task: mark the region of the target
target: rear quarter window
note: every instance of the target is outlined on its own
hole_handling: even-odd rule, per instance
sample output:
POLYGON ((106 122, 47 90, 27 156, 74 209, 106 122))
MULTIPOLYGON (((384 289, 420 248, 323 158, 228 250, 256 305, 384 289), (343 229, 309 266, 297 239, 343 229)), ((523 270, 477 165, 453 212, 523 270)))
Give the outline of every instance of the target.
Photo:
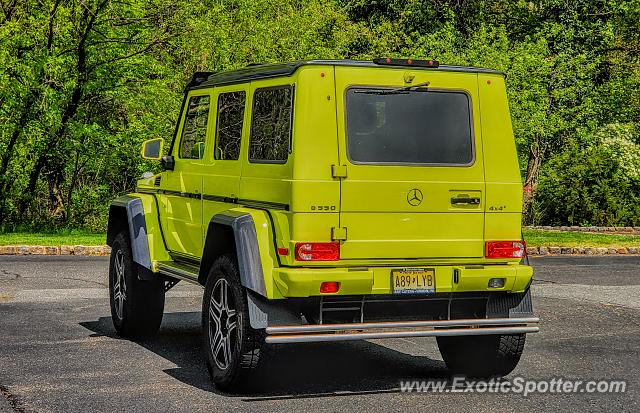
POLYGON ((256 163, 286 163, 289 153, 291 141, 293 100, 293 86, 279 86, 275 87, 255 89, 253 99, 251 127, 249 145, 249 161, 256 163))
POLYGON ((246 93, 242 91, 221 93, 218 98, 216 134, 216 144, 214 154, 214 159, 219 160, 236 160, 239 158, 242 134, 246 93))
POLYGON ((416 90, 387 93, 390 89, 363 87, 351 87, 346 92, 346 124, 347 146, 349 158, 353 163, 388 164, 467 165, 473 164, 474 153, 470 99, 466 93, 457 91, 416 90))

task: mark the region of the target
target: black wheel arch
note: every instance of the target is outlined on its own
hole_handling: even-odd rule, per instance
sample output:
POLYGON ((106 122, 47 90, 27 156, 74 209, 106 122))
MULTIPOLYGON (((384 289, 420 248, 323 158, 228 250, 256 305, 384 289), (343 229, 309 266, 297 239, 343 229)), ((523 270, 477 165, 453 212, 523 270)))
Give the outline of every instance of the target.
POLYGON ((210 268, 218 258, 224 255, 232 255, 237 256, 235 234, 231 226, 215 222, 212 219, 208 226, 198 278, 198 282, 203 286, 205 286, 209 273, 210 268))
POLYGON ((252 215, 245 212, 230 210, 214 215, 209 223, 198 276, 199 283, 204 286, 206 283, 209 271, 216 259, 223 255, 229 254, 236 257, 242 286, 263 296, 267 296, 255 224, 252 215))
POLYGON ((118 234, 124 231, 129 232, 128 220, 127 215, 126 206, 116 204, 112 203, 109 209, 108 221, 107 234, 107 238, 106 242, 108 246, 112 247, 114 241, 118 234))

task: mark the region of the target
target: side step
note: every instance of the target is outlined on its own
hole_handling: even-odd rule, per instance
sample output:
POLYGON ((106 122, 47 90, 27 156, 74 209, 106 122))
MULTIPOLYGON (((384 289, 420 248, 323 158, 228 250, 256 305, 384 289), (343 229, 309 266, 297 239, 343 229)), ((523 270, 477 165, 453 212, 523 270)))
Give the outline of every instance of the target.
POLYGON ((539 331, 539 317, 524 318, 467 319, 457 320, 425 321, 355 323, 339 324, 274 326, 266 328, 266 342, 275 344, 286 343, 320 342, 409 337, 452 336, 473 335, 510 334, 533 333, 539 331))
POLYGON ((198 281, 198 267, 187 263, 171 261, 164 261, 158 263, 158 271, 164 275, 193 283, 198 281))

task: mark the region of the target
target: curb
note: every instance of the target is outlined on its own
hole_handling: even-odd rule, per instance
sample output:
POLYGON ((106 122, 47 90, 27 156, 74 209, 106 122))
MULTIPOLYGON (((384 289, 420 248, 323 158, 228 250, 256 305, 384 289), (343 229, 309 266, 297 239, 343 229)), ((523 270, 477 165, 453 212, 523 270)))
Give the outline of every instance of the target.
POLYGON ((625 235, 640 235, 640 227, 601 227, 591 226, 587 227, 571 226, 524 226, 523 229, 530 230, 555 231, 560 232, 579 232, 612 234, 625 235))
POLYGON ((532 256, 559 255, 586 255, 590 256, 597 255, 636 255, 640 254, 640 247, 573 247, 547 246, 542 246, 540 247, 527 247, 527 255, 532 256))
POLYGON ((93 246, 73 245, 51 246, 37 246, 19 245, 17 246, 0 246, 0 255, 46 255, 50 256, 63 255, 88 256, 106 256, 110 255, 110 246, 93 246))

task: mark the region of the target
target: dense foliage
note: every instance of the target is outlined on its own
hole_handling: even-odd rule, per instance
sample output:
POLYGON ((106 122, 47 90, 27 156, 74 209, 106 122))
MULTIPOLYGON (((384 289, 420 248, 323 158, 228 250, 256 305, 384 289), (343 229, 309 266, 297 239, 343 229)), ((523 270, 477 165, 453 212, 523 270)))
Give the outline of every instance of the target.
POLYGON ((204 0, 192 3, 167 0, 136 0, 128 3, 111 0, 0 0, 0 226, 6 231, 14 228, 81 227, 99 230, 105 227, 107 205, 112 196, 132 189, 137 178, 151 166, 139 159, 139 142, 154 136, 171 137, 184 84, 194 71, 239 68, 249 63, 314 58, 368 58, 383 55, 435 58, 449 64, 479 65, 504 70, 508 75, 509 96, 523 176, 533 191, 526 199, 527 221, 537 223, 587 225, 640 225, 640 0, 493 0, 204 0))

